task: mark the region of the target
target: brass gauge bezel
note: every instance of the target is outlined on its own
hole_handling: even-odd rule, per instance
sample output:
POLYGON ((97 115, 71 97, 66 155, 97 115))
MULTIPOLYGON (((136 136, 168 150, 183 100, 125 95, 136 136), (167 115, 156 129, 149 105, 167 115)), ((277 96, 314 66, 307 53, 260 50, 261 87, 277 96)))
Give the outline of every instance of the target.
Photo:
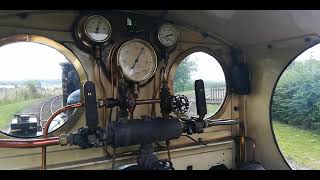
POLYGON ((137 39, 132 39, 125 42, 118 48, 116 56, 117 61, 117 65, 121 70, 121 72, 126 79, 131 81, 135 83, 138 83, 139 85, 143 85, 147 83, 154 75, 157 69, 158 65, 158 60, 157 53, 156 53, 154 48, 151 44, 144 40, 136 38, 137 39), (137 42, 143 44, 150 52, 153 57, 154 64, 152 72, 148 75, 145 79, 141 80, 138 81, 133 79, 124 72, 123 73, 123 69, 121 66, 119 62, 120 59, 121 51, 124 47, 133 42, 137 42))
POLYGON ((87 17, 85 20, 83 25, 82 26, 82 27, 87 38, 88 38, 92 41, 96 43, 103 43, 109 40, 111 36, 112 32, 112 28, 110 23, 104 16, 98 15, 94 15, 87 17), (97 17, 102 18, 106 23, 108 27, 109 31, 109 33, 107 37, 103 40, 96 40, 91 37, 88 33, 86 28, 88 24, 92 18, 96 18, 97 17))
POLYGON ((77 43, 83 51, 92 53, 93 51, 93 47, 96 45, 105 45, 110 39, 112 35, 112 28, 111 24, 108 20, 108 19, 103 16, 99 15, 84 15, 86 16, 81 16, 77 18, 77 19, 74 23, 74 37, 77 43), (85 27, 88 22, 89 19, 97 16, 100 16, 104 18, 108 24, 109 28, 110 28, 110 32, 107 38, 102 41, 97 41, 91 38, 88 34, 85 27))

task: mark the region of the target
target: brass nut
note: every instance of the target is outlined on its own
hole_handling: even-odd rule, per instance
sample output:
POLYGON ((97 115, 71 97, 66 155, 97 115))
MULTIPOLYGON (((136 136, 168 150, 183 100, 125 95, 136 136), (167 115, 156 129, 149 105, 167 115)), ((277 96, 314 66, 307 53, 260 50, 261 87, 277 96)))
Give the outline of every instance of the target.
POLYGON ((61 135, 60 133, 59 142, 61 146, 65 146, 68 145, 68 135, 64 133, 62 133, 61 135))

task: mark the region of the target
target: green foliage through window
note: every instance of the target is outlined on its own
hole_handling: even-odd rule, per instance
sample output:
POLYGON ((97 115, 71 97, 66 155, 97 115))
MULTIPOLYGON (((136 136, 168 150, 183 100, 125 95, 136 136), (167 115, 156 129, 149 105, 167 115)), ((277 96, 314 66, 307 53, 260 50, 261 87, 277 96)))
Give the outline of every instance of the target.
POLYGON ((287 69, 284 72, 279 80, 275 90, 272 103, 272 119, 280 121, 287 124, 298 126, 304 129, 316 130, 320 132, 320 65, 320 61, 313 59, 310 59, 302 61, 296 61, 289 65, 287 69))

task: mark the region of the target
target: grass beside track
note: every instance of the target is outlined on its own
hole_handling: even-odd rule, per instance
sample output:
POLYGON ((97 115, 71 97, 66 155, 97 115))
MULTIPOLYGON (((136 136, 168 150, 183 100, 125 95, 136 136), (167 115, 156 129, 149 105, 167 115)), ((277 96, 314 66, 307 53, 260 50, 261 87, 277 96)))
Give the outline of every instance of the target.
POLYGON ((273 121, 273 127, 276 138, 279 146, 282 153, 288 161, 288 162, 293 161, 300 165, 308 168, 309 169, 320 169, 320 134, 310 131, 301 129, 287 124, 281 123, 278 121, 273 121))
POLYGON ((210 116, 214 114, 215 114, 220 106, 221 105, 215 104, 207 104, 207 115, 211 115, 210 116))

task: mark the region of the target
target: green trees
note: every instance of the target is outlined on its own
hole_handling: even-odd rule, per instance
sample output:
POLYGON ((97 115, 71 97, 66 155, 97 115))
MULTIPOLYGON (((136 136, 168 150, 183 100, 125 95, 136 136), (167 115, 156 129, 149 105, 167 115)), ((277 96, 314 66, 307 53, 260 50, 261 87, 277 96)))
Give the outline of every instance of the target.
POLYGON ((40 81, 32 80, 28 81, 25 84, 27 88, 27 93, 29 94, 30 98, 36 98, 40 97, 40 94, 38 90, 39 89, 41 88, 41 84, 40 81))
MULTIPOLYGON (((192 73, 194 72, 201 71, 201 68, 197 62, 200 60, 197 56, 188 56, 180 63, 176 71, 174 82, 174 88, 175 92, 194 90, 194 79, 192 79, 192 73)), ((225 82, 213 81, 205 80, 205 86, 206 88, 225 87, 225 82)))
POLYGON ((8 104, 13 103, 19 102, 27 100, 40 98, 45 96, 44 92, 41 90, 44 88, 41 88, 41 82, 37 80, 30 80, 24 82, 19 85, 18 84, 14 84, 14 88, 0 88, 0 105, 8 104))
POLYGON ((309 60, 293 62, 285 71, 279 80, 274 93, 272 104, 272 119, 280 121, 289 124, 295 125, 301 127, 305 129, 318 130, 320 131, 320 61, 313 59, 309 59, 309 60))
POLYGON ((174 82, 174 90, 177 92, 188 90, 192 90, 193 88, 193 82, 191 79, 191 73, 197 70, 197 65, 190 57, 192 56, 188 56, 180 63, 176 71, 176 74, 174 82))

